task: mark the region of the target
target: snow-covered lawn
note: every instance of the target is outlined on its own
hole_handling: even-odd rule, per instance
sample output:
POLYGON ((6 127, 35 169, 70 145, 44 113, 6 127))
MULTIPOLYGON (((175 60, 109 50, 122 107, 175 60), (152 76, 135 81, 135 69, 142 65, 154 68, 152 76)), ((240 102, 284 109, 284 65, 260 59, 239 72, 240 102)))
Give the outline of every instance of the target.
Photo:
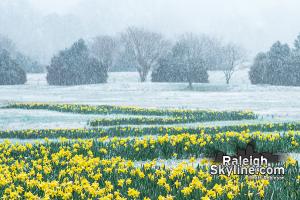
MULTIPOLYGON (((130 105, 146 107, 162 107, 202 109, 235 110, 239 110, 250 109, 265 116, 263 120, 273 121, 290 120, 300 120, 300 87, 262 86, 255 86, 250 84, 248 78, 247 70, 243 70, 235 73, 232 79, 232 83, 229 85, 224 84, 223 72, 209 72, 210 78, 210 84, 194 84, 194 90, 188 91, 186 83, 153 83, 149 81, 145 83, 139 83, 138 73, 130 72, 124 72, 110 73, 108 83, 104 84, 60 87, 58 86, 48 86, 45 78, 45 74, 29 74, 27 85, 17 86, 0 86, 0 105, 12 102, 40 102, 63 103, 100 104, 123 105, 130 105)), ((40 128, 52 127, 84 127, 87 120, 96 116, 76 115, 65 113, 61 113, 46 111, 4 110, 0 110, 0 129, 40 128)))
MULTIPOLYGON (((86 115, 82 114, 62 113, 53 111, 41 110, 31 110, 9 109, 0 109, 0 130, 9 130, 32 129, 60 128, 83 128, 87 127, 87 122, 92 119, 106 118, 121 117, 136 117, 138 116, 122 115, 86 115)), ((163 125, 166 126, 182 126, 186 127, 188 126, 192 127, 201 126, 220 126, 229 125, 262 123, 275 122, 286 122, 293 121, 293 119, 277 118, 279 117, 272 118, 268 117, 264 117, 263 119, 252 120, 230 121, 224 121, 204 122, 185 124, 181 124, 163 125)), ((140 127, 153 126, 155 125, 130 125, 140 127)), ((126 124, 122 126, 127 126, 126 124)), ((160 124, 156 126, 161 126, 160 124)))

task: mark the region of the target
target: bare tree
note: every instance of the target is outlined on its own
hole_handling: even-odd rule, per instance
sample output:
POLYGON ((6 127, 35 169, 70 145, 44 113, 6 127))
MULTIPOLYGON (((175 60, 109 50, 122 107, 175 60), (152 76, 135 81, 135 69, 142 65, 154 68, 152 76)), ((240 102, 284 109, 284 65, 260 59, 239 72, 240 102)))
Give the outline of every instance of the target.
POLYGON ((146 81, 147 76, 150 70, 157 65, 158 60, 166 53, 169 48, 169 43, 165 40, 161 34, 149 31, 142 28, 133 27, 129 27, 122 36, 122 38, 125 43, 126 48, 132 53, 137 63, 137 70, 140 76, 141 83, 142 82, 146 81))
POLYGON ((202 34, 197 36, 198 40, 199 51, 205 66, 208 70, 214 70, 218 69, 219 66, 220 68, 221 59, 219 55, 221 54, 222 45, 222 41, 219 39, 215 37, 209 36, 211 35, 202 34))
POLYGON ((114 55, 116 51, 117 42, 116 41, 113 37, 109 36, 99 36, 95 38, 92 41, 90 45, 90 49, 91 53, 94 57, 100 61, 101 65, 107 69, 108 70, 110 69, 113 63, 114 59, 114 55))
POLYGON ((222 59, 223 71, 225 76, 226 82, 228 85, 236 69, 236 67, 244 62, 245 55, 244 50, 240 47, 236 45, 232 44, 229 44, 223 47, 222 55, 222 59))

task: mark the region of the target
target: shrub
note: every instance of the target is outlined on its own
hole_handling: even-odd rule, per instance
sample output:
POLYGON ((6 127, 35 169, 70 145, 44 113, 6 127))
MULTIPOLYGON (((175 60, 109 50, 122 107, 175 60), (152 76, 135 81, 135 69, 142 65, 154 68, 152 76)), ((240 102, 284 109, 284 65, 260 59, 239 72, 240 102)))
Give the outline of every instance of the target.
POLYGON ((152 72, 152 81, 155 82, 188 82, 190 81, 196 83, 207 83, 208 81, 208 75, 207 71, 203 65, 203 63, 196 60, 191 61, 193 60, 183 62, 179 59, 177 58, 172 57, 168 58, 160 59, 158 68, 152 72))
POLYGON ((275 42, 267 53, 259 53, 256 57, 253 64, 250 69, 249 73, 249 77, 252 84, 269 84, 273 85, 294 86, 300 86, 300 54, 297 48, 291 50, 287 44, 282 44, 279 42, 275 42))
POLYGON ((47 69, 48 73, 47 74, 47 80, 50 85, 71 85, 90 84, 103 83, 107 81, 107 68, 101 65, 97 59, 90 57, 88 49, 85 43, 82 39, 77 42, 73 44, 71 48, 65 50, 60 52, 59 55, 53 57, 51 61, 51 65, 47 69))
POLYGON ((4 50, 0 52, 0 85, 14 85, 23 84, 27 81, 26 76, 26 74, 24 70, 20 68, 18 64, 11 58, 9 53, 5 50, 4 50))
POLYGON ((249 77, 252 84, 262 84, 266 82, 264 79, 266 75, 265 76, 266 70, 266 65, 267 67, 268 58, 266 54, 264 53, 260 53, 255 57, 254 62, 249 72, 249 77))
POLYGON ((202 54, 203 49, 201 40, 195 35, 187 34, 189 35, 183 35, 181 39, 176 42, 172 49, 170 53, 163 58, 158 61, 158 68, 153 72, 152 77, 152 82, 188 82, 191 89, 192 87, 192 82, 200 82, 204 83, 208 82, 207 66, 205 66, 204 56, 202 54))

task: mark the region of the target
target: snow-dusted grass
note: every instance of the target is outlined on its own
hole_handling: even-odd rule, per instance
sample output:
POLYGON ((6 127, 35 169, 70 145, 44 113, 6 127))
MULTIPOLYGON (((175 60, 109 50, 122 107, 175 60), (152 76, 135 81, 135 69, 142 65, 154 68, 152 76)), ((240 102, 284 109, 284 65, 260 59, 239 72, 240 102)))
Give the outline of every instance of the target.
MULTIPOLYGON (((137 73, 131 72, 124 72, 110 73, 108 83, 104 84, 60 87, 61 86, 48 86, 45 78, 45 74, 29 74, 27 85, 13 86, 0 86, 0 105, 12 102, 40 102, 63 103, 101 104, 118 105, 130 105, 146 107, 177 108, 189 108, 227 110, 241 110, 250 109, 259 114, 265 115, 263 121, 300 120, 300 87, 264 86, 255 86, 250 84, 247 76, 247 70, 242 70, 235 73, 232 79, 232 83, 229 85, 224 84, 224 80, 223 73, 219 71, 209 73, 210 77, 210 84, 194 84, 194 90, 187 90, 187 83, 154 83, 150 82, 142 83, 138 82, 139 78, 137 73)), ((0 128, 4 129, 8 128, 12 129, 29 128, 84 127, 89 119, 93 118, 93 116, 77 115, 44 111, 0 110, 0 128)), ((242 122, 229 122, 232 123, 244 123, 242 122)), ((217 122, 226 124, 228 122, 217 122)))
MULTIPOLYGON (((87 115, 81 114, 65 113, 43 110, 34 110, 12 109, 0 109, 0 130, 11 130, 30 129, 63 128, 84 128, 88 127, 87 122, 94 119, 107 118, 132 117, 130 118, 141 117, 136 115, 123 115, 119 114, 109 115, 95 115, 91 114, 87 115)), ((261 118, 254 120, 226 121, 200 122, 196 123, 180 124, 162 125, 167 127, 174 126, 194 127, 203 126, 222 126, 229 125, 248 124, 252 124, 274 122, 291 122, 295 120, 292 118, 288 119, 275 117, 276 118, 268 117, 261 118)), ((152 127, 156 125, 130 125, 136 127, 152 127)), ((152 117, 150 116, 142 116, 145 117, 152 117)), ((125 127, 128 125, 121 125, 125 127)), ((158 124, 157 126, 163 126, 158 124)))
POLYGON ((247 74, 244 70, 236 73, 230 85, 223 84, 223 76, 222 72, 210 72, 210 84, 194 84, 194 91, 187 90, 187 83, 154 83, 150 82, 142 83, 138 82, 138 77, 137 73, 110 73, 110 77, 107 84, 88 85, 63 87, 57 86, 48 86, 45 81, 45 74, 36 74, 28 76, 28 84, 21 86, 0 86, 0 104, 16 101, 23 102, 53 102, 99 104, 128 105, 132 105, 146 107, 162 107, 185 108, 215 109, 228 110, 236 110, 251 109, 263 114, 274 114, 283 116, 288 115, 299 117, 300 109, 300 87, 258 86, 250 85, 249 82, 244 80, 247 74))
MULTIPOLYGON (((144 117, 152 117, 150 116, 128 115, 119 114, 105 115, 97 115, 91 114, 87 115, 81 114, 65 113, 43 110, 35 110, 13 109, 0 109, 0 130, 9 130, 30 129, 34 129, 57 128, 83 128, 87 127, 87 123, 89 120, 105 118, 118 118, 129 117, 133 118, 144 117)), ((157 116, 159 118, 163 117, 157 116)))

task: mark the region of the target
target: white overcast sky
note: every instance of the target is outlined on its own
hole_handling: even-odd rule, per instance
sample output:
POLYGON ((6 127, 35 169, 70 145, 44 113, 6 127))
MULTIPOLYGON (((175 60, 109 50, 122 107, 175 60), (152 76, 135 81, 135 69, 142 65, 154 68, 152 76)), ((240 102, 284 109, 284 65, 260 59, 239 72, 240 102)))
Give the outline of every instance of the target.
POLYGON ((30 1, 33 5, 33 6, 42 11, 48 13, 57 12, 63 14, 69 12, 72 8, 76 7, 81 0, 30 0, 30 1))
POLYGON ((277 40, 291 44, 300 31, 300 0, 28 0, 33 8, 46 15, 54 13, 61 15, 75 15, 84 25, 87 30, 82 37, 90 37, 100 34, 107 34, 120 32, 126 27, 130 25, 135 25, 142 26, 155 31, 159 31, 168 36, 176 36, 184 32, 191 32, 212 34, 226 41, 233 41, 242 45, 252 54, 266 50, 271 44, 277 40))

